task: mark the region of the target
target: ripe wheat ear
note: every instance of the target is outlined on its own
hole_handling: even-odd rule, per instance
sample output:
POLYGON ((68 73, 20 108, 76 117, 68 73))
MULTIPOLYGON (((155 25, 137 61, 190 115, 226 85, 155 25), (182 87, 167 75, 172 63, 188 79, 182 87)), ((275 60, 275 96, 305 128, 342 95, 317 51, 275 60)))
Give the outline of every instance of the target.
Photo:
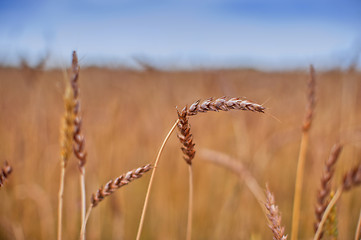
POLYGON ((210 98, 202 102, 199 100, 193 103, 189 108, 185 107, 180 111, 177 111, 178 115, 178 128, 179 132, 178 137, 182 145, 181 149, 184 154, 184 159, 188 165, 189 173, 189 197, 188 208, 187 229, 186 240, 191 240, 192 224, 193 198, 193 178, 192 161, 194 157, 196 152, 194 149, 195 144, 193 143, 193 139, 190 128, 189 120, 189 116, 193 116, 198 114, 200 112, 216 111, 243 110, 258 112, 264 112, 264 107, 258 104, 254 103, 250 101, 239 98, 233 98, 224 97, 216 99, 210 98))
POLYGON ((267 218, 268 216, 269 223, 269 227, 272 231, 274 236, 273 239, 276 240, 285 240, 288 238, 287 237, 284 233, 284 227, 281 226, 281 218, 280 214, 278 210, 278 206, 275 203, 274 196, 270 191, 268 185, 266 185, 266 194, 267 202, 266 200, 265 206, 268 211, 267 218))
POLYGON ((109 196, 113 193, 118 189, 124 186, 129 184, 131 182, 142 177, 145 173, 152 169, 151 163, 133 170, 127 172, 127 173, 121 175, 115 179, 114 180, 110 180, 104 187, 100 187, 97 191, 96 193, 92 194, 91 200, 90 201, 91 203, 89 207, 81 227, 80 239, 84 239, 85 235, 86 225, 92 209, 98 205, 105 197, 109 196))
POLYGON ((72 154, 73 147, 74 129, 74 123, 77 111, 77 104, 76 100, 78 95, 78 90, 73 87, 73 82, 77 80, 79 74, 77 64, 76 55, 73 51, 72 69, 70 81, 65 77, 66 81, 66 85, 65 89, 64 100, 65 112, 63 118, 63 126, 61 132, 62 137, 61 144, 61 166, 60 183, 58 197, 58 216, 57 235, 57 239, 60 240, 62 239, 62 224, 63 200, 64 188, 65 174, 68 161, 72 154))

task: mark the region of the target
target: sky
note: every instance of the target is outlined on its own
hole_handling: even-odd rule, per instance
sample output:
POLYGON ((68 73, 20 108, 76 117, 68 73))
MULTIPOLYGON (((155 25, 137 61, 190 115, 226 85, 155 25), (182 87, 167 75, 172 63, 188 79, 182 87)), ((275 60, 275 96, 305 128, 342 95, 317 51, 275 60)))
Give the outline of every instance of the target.
POLYGON ((62 1, 50 0, 0 0, 0 63, 14 65, 18 64, 21 57, 26 59, 34 66, 39 59, 49 54, 48 65, 60 67, 69 65, 72 50, 77 50, 82 65, 137 66, 137 60, 148 62, 157 67, 164 68, 231 67, 251 67, 265 69, 282 69, 305 68, 312 63, 321 68, 346 67, 353 61, 360 58, 361 42, 361 1, 357 0, 244 0, 239 1, 223 0, 176 1, 126 0, 66 0, 62 1))

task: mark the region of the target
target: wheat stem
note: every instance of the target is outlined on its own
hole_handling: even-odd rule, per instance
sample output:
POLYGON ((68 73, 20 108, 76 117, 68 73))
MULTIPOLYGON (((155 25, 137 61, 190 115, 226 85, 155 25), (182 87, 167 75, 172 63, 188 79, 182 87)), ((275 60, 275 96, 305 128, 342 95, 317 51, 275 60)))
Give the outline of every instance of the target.
POLYGON ((193 172, 192 165, 188 165, 189 175, 189 195, 188 210, 187 227, 187 231, 186 240, 191 240, 192 228, 192 223, 193 205, 193 172))
POLYGON ((266 199, 265 206, 267 210, 267 218, 269 223, 268 225, 271 230, 273 233, 273 239, 276 240, 287 240, 287 235, 284 234, 284 228, 281 224, 281 216, 279 212, 278 207, 275 203, 275 199, 273 193, 270 192, 268 185, 266 185, 266 199))
POLYGON ((291 236, 291 240, 295 240, 298 239, 299 218, 300 214, 300 209, 302 192, 302 188, 304 172, 304 168, 309 136, 308 132, 303 132, 302 136, 300 149, 297 167, 296 178, 294 197, 293 207, 292 224, 291 236))
MULTIPOLYGON (((85 171, 84 167, 81 168, 83 168, 80 174, 80 180, 81 198, 81 222, 82 224, 85 220, 86 214, 86 200, 85 183, 85 171)), ((81 238, 81 240, 85 240, 85 234, 83 234, 81 238)), ((84 230, 85 232, 85 229, 84 230)))
POLYGON ((316 101, 316 92, 315 94, 316 88, 316 80, 315 71, 312 65, 310 67, 310 78, 308 84, 307 104, 306 111, 306 115, 303 122, 302 131, 302 136, 299 155, 297 166, 295 187, 293 207, 292 223, 291 236, 291 240, 295 240, 298 239, 298 234, 300 211, 301 199, 302 193, 302 189, 304 170, 309 137, 309 132, 312 122, 316 101))
POLYGON ((60 184, 58 196, 58 225, 57 227, 58 231, 57 235, 57 239, 60 240, 62 239, 62 224, 63 200, 64 189, 65 173, 65 166, 63 165, 61 169, 60 184))
POLYGON ((92 208, 93 210, 93 205, 90 205, 86 213, 84 220, 82 222, 81 232, 80 235, 80 239, 85 239, 85 233, 86 225, 90 215, 92 208))
POLYGON ((141 216, 137 233, 136 240, 139 240, 140 238, 141 233, 144 221, 145 215, 147 209, 149 198, 150 193, 154 177, 158 164, 160 157, 167 142, 170 136, 176 127, 179 121, 180 120, 177 120, 172 127, 165 138, 162 144, 158 153, 154 164, 154 168, 152 172, 146 195, 145 199, 141 216))
POLYGON ((343 187, 341 186, 336 192, 334 196, 331 200, 326 209, 319 224, 318 228, 313 239, 315 240, 319 239, 319 237, 322 232, 323 226, 326 221, 329 214, 332 209, 332 208, 336 203, 339 199, 343 191, 343 187))
POLYGON ((359 220, 358 218, 358 223, 355 235, 355 240, 360 240, 361 238, 361 212, 360 210, 359 220))

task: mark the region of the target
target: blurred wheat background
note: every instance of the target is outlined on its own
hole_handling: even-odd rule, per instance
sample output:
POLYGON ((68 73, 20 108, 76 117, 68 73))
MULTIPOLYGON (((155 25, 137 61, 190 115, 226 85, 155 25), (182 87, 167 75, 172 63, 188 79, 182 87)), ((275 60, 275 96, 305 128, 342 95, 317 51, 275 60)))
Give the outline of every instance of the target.
MULTIPOLYGON (((177 111, 197 101, 215 97, 243 97, 265 107, 265 113, 238 111, 201 113, 189 119, 196 153, 193 163, 193 219, 192 240, 208 239, 273 239, 263 211, 245 181, 230 171, 206 161, 201 151, 211 150, 226 154, 245 166, 263 189, 268 185, 282 216, 282 223, 290 240, 296 175, 303 124, 306 112, 310 63, 316 68, 316 105, 306 153, 298 239, 312 239, 314 234, 315 208, 324 165, 334 144, 339 142, 345 146, 336 165, 332 189, 339 187, 345 172, 360 163, 361 157, 361 30, 361 5, 360 1, 320 0, 288 1, 214 0, 204 1, 122 0, 32 1, 0 1, 0 169, 7 160, 14 170, 1 187, 4 176, 0 173, 0 239, 57 239, 58 196, 61 167, 61 133, 63 126, 65 90, 71 76, 71 52, 77 50, 80 69, 79 83, 82 121, 81 134, 85 136, 87 157, 85 181, 87 207, 93 194, 110 180, 141 166, 153 164, 164 138, 178 118, 177 111)), ((188 200, 188 167, 183 158, 182 147, 175 130, 171 136, 157 167, 141 239, 186 239, 188 200)), ((150 177, 148 172, 142 178, 115 192, 92 210, 86 229, 87 239, 135 239, 150 177)), ((73 154, 66 167, 63 215, 63 239, 78 239, 81 226, 81 207, 78 161, 73 154)), ((344 192, 336 206, 338 239, 354 239, 361 206, 361 187, 344 192)), ((358 173, 361 182, 361 167, 358 173)))
MULTIPOLYGON (((83 131, 87 141, 88 161, 87 165, 86 186, 88 196, 106 182, 129 170, 153 161, 164 136, 177 118, 176 105, 180 108, 198 99, 203 99, 213 96, 244 96, 267 107, 267 114, 240 112, 209 113, 190 119, 197 149, 212 149, 228 154, 246 165, 263 188, 268 181, 281 211, 286 232, 290 232, 295 174, 306 101, 306 84, 309 78, 308 71, 270 72, 243 69, 225 70, 170 71, 141 71, 92 67, 80 69, 80 83, 83 120, 83 131)), ((0 159, 11 161, 14 171, 6 186, 0 192, 0 239, 53 239, 56 235, 56 212, 60 167, 60 148, 59 143, 65 81, 62 69, 49 71, 2 67, 0 71, 0 133, 0 159)), ((361 74, 351 69, 347 71, 336 70, 317 72, 317 105, 314 122, 310 134, 310 145, 306 163, 306 174, 302 199, 300 237, 305 240, 313 235, 314 209, 316 194, 323 166, 333 144, 338 141, 344 142, 345 146, 336 170, 336 183, 340 182, 343 172, 359 161, 361 152, 361 115, 359 109, 361 102, 361 74)), ((259 205, 242 181, 228 171, 203 161, 197 154, 194 160, 194 239, 270 239, 272 235, 259 205)), ((166 148, 158 169, 143 232, 143 239, 181 239, 185 237, 187 206, 187 167, 183 160, 178 139, 174 133, 166 148)), ((143 203, 149 174, 121 190, 94 209, 88 224, 88 239, 134 239, 143 203)), ((64 239, 76 239, 80 228, 80 203, 77 162, 72 156, 66 174, 64 200, 64 239)), ((352 239, 361 205, 359 199, 360 189, 344 194, 337 210, 339 235, 344 239, 352 239)))

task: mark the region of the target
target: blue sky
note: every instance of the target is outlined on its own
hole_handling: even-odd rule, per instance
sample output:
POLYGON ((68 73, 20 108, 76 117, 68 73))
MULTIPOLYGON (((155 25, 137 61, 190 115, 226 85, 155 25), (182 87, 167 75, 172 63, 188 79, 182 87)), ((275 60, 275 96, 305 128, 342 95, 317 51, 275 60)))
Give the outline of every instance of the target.
POLYGON ((0 63, 17 64, 21 55, 33 62, 47 52, 50 52, 49 64, 53 66, 68 65, 72 49, 77 50, 83 65, 98 64, 122 64, 135 66, 134 58, 145 59, 160 67, 192 68, 197 67, 232 67, 239 66, 269 69, 296 68, 306 67, 311 63, 324 68, 337 66, 346 67, 361 49, 361 1, 357 0, 338 1, 334 0, 280 0, 276 1, 258 0, 250 0, 232 1, 228 0, 190 1, 102 0, 47 1, 41 0, 30 1, 22 0, 0 0, 0 63))

